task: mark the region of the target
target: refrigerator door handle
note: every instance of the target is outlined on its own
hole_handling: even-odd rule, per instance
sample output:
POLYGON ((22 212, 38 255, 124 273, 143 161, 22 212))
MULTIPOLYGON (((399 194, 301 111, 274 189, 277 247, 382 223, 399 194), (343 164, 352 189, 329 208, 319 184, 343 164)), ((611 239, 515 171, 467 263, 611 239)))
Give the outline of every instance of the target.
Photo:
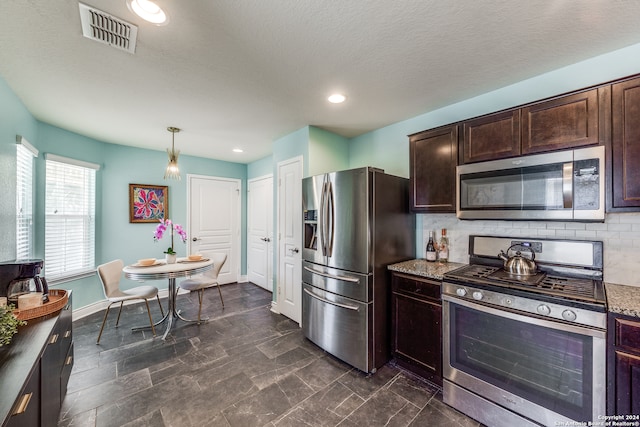
POLYGON ((320 244, 322 251, 322 255, 326 256, 326 210, 327 183, 325 181, 322 188, 320 204, 320 211, 319 213, 320 217, 318 222, 320 227, 319 233, 320 237, 320 244))
POLYGON ((321 301, 325 303, 337 306, 343 308, 355 311, 356 311, 360 310, 358 306, 354 306, 343 304, 328 300, 324 298, 318 296, 306 289, 304 289, 304 292, 308 294, 311 297, 321 301))
POLYGON ((305 266, 304 269, 314 274, 315 274, 332 279, 349 282, 355 283, 359 283, 361 281, 357 278, 345 276, 340 276, 334 275, 327 273, 322 272, 305 266))
POLYGON ((327 215, 328 219, 327 238, 327 256, 332 257, 334 239, 335 217, 335 210, 334 212, 335 205, 334 201, 333 188, 331 182, 328 183, 327 191, 328 195, 327 200, 327 215))

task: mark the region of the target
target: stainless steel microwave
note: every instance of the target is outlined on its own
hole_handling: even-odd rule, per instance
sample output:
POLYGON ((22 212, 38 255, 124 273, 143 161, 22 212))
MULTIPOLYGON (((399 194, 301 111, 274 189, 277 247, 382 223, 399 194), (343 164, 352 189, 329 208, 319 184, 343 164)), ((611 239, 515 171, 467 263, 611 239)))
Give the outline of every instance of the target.
POLYGON ((457 217, 463 219, 559 220, 568 221, 604 221, 605 184, 604 163, 604 146, 592 147, 462 165, 457 167, 457 217))

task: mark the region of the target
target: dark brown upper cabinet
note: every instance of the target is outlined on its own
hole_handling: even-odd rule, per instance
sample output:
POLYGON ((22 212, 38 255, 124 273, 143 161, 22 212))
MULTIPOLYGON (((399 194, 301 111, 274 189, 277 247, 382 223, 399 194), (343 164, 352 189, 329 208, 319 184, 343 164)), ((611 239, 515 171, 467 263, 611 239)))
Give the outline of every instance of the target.
POLYGON ((610 86, 602 87, 565 95, 517 108, 480 117, 463 122, 463 146, 460 159, 461 163, 471 163, 573 148, 591 145, 606 144, 610 130, 610 86))
POLYGON ((633 210, 637 211, 640 206, 640 78, 636 78, 618 83, 612 84, 612 140, 611 147, 612 177, 611 181, 612 191, 607 192, 610 197, 608 201, 608 211, 618 211, 633 210))
POLYGON ((412 211, 417 212, 451 213, 456 211, 456 176, 458 137, 458 125, 454 124, 410 135, 410 199, 412 211))
POLYGON ((510 110, 508 111, 492 114, 463 122, 463 148, 462 152, 463 156, 462 163, 470 163, 497 159, 516 156, 520 154, 520 110, 510 110))
POLYGON ((610 92, 608 87, 603 87, 560 97, 521 108, 522 122, 522 155, 593 145, 604 144, 606 137, 606 125, 608 96, 610 92))

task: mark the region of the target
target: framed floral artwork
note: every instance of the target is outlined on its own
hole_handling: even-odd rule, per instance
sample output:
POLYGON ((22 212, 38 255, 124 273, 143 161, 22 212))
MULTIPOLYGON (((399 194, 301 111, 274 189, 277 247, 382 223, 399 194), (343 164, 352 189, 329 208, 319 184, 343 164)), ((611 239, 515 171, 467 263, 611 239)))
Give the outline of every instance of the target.
POLYGON ((144 223, 157 222, 168 217, 168 186, 147 185, 139 184, 129 184, 129 215, 130 223, 144 223))

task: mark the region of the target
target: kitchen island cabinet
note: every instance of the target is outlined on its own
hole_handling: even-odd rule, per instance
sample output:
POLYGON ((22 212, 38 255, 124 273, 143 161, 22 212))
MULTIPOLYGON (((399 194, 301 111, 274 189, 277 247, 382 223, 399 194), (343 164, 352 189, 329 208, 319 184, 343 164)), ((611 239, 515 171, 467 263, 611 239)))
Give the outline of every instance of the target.
POLYGON ((66 392, 70 372, 73 365, 73 342, 71 315, 71 293, 69 293, 69 301, 59 314, 51 315, 37 319, 29 320, 25 326, 21 326, 9 345, 0 347, 0 389, 0 418, 3 426, 27 426, 32 427, 57 425, 62 401, 66 392))
POLYGON ((425 260, 412 260, 389 266, 392 273, 392 354, 397 364, 437 385, 442 386, 442 312, 441 291, 442 275, 463 265, 455 263, 430 263, 425 260))
POLYGON ((418 133, 409 136, 410 142, 410 204, 412 212, 451 213, 456 212, 456 176, 458 137, 458 125, 452 125, 418 133))

